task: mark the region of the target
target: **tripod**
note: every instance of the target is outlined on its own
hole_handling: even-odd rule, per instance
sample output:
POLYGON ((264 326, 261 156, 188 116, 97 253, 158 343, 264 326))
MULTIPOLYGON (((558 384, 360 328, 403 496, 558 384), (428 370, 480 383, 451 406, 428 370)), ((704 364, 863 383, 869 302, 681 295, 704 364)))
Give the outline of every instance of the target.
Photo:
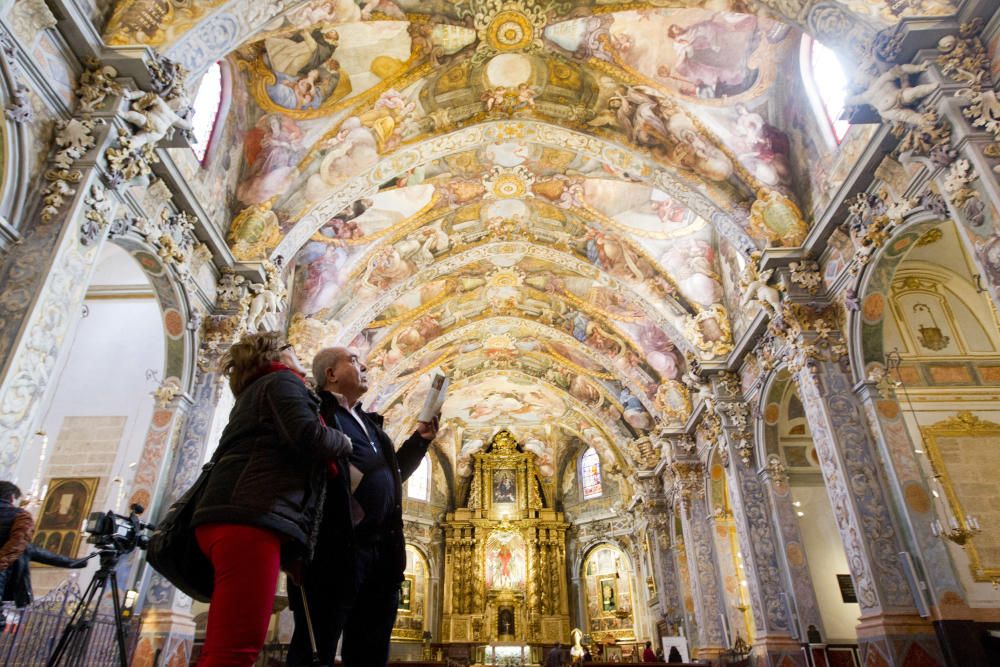
POLYGON ((91 634, 105 590, 110 583, 120 667, 128 667, 124 629, 121 614, 121 604, 115 570, 121 554, 116 548, 102 548, 98 553, 100 560, 100 566, 93 576, 76 608, 64 629, 45 667, 55 667, 60 664, 73 665, 80 665, 85 657, 91 634), (68 660, 64 663, 60 663, 63 657, 68 660))

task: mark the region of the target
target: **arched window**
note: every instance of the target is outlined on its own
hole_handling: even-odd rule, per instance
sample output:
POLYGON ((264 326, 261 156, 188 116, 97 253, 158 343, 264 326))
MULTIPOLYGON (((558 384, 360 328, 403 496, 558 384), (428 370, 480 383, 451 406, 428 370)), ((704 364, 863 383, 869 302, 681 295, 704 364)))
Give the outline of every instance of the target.
POLYGON ((193 114, 191 121, 194 127, 193 132, 196 141, 192 148, 199 161, 204 163, 208 150, 213 138, 223 101, 223 81, 221 64, 217 62, 206 71, 201 80, 193 105, 193 114))
POLYGON ((425 502, 429 500, 430 477, 431 471, 429 457, 425 456, 408 480, 407 485, 407 498, 420 500, 425 502))
POLYGON ((602 494, 602 486, 600 464, 599 456, 594 448, 590 446, 582 455, 580 459, 580 476, 583 499, 586 500, 600 497, 602 494))
POLYGON ((839 145, 846 133, 850 125, 848 121, 839 119, 844 109, 847 96, 848 79, 834 51, 808 36, 803 37, 800 63, 805 89, 823 132, 830 146, 839 145))

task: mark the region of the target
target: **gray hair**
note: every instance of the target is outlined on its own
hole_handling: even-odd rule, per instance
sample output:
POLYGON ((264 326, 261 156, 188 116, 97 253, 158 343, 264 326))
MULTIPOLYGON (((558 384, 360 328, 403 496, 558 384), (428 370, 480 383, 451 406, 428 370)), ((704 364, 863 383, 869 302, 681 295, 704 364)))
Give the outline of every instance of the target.
POLYGON ((327 370, 335 366, 344 355, 348 354, 348 349, 341 347, 328 347, 320 350, 314 357, 312 363, 312 367, 313 377, 317 390, 321 390, 325 389, 326 377, 327 370))

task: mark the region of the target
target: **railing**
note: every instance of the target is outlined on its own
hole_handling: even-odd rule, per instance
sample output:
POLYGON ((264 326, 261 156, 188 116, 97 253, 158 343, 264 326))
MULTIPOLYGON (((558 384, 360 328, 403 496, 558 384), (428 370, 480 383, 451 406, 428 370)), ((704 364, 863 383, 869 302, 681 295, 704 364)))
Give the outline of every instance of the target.
MULTIPOLYGON (((67 581, 43 597, 35 600, 30 606, 20 609, 5 605, 0 610, 0 665, 7 667, 37 667, 47 662, 81 597, 80 589, 75 581, 67 581)), ((70 647, 61 663, 83 667, 107 667, 118 663, 118 650, 113 613, 110 600, 106 600, 108 611, 103 603, 85 644, 70 647)), ((127 651, 131 654, 138 639, 139 618, 135 618, 125 625, 127 651)))

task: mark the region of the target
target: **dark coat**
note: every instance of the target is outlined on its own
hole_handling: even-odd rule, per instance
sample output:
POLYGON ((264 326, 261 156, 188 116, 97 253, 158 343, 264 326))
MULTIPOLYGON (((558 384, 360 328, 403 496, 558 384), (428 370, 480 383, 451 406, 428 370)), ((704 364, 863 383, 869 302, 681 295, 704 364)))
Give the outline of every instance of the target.
MULTIPOLYGON (((355 572, 354 560, 355 538, 351 515, 351 493, 349 483, 349 457, 345 454, 336 461, 341 474, 330 482, 321 529, 322 534, 309 575, 309 579, 333 581, 338 585, 343 585, 346 574, 355 572)), ((405 543, 402 520, 402 483, 412 475, 426 454, 430 441, 414 433, 397 451, 390 438, 383 429, 384 418, 376 413, 359 410, 374 427, 380 450, 385 457, 389 469, 393 472, 396 502, 383 524, 384 529, 380 535, 384 548, 391 550, 391 570, 381 574, 401 583, 406 565, 405 543)), ((328 392, 321 392, 321 413, 328 424, 333 424, 340 428, 336 398, 328 392)))
POLYGON ((30 562, 35 562, 55 567, 68 568, 82 565, 86 559, 74 559, 54 553, 30 543, 26 549, 8 571, 2 597, 3 601, 13 601, 16 607, 21 608, 30 604, 33 600, 33 595, 30 574, 30 562))
MULTIPOLYGON (((311 549, 326 487, 326 463, 338 456, 350 452, 350 440, 343 434, 324 425, 319 417, 320 399, 291 370, 279 370, 266 374, 254 381, 238 396, 218 446, 222 453, 216 461, 192 520, 192 526, 214 523, 233 523, 257 526, 291 538, 296 545, 311 549)), ((284 556, 291 558, 297 554, 285 552, 284 556)))

